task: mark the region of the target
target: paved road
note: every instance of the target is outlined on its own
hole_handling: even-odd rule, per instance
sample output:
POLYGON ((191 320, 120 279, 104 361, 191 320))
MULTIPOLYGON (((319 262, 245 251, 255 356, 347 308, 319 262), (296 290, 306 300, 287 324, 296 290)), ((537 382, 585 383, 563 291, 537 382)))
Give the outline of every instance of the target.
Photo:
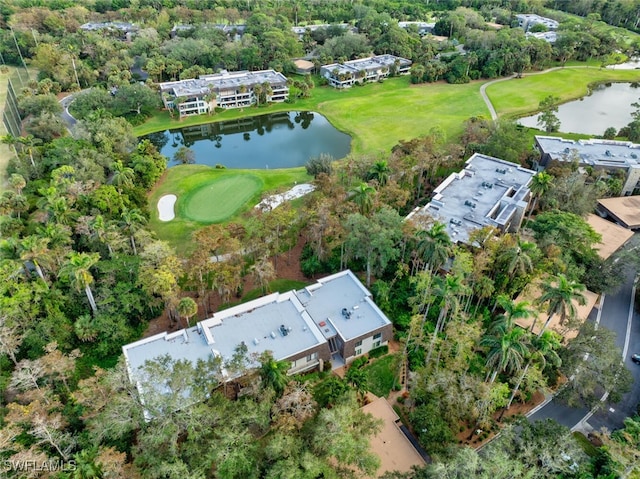
POLYGON ((68 108, 72 102, 74 98, 75 93, 73 93, 63 98, 59 101, 63 109, 61 116, 62 120, 66 123, 68 129, 70 132, 78 121, 69 113, 68 108))
MULTIPOLYGON (((605 296, 600 317, 600 327, 606 327, 616 333, 616 345, 623 351, 627 337, 627 330, 630 323, 628 349, 625 356, 625 363, 632 372, 635 381, 630 392, 624 395, 621 402, 613 405, 608 403, 592 416, 585 418, 589 411, 584 408, 569 408, 553 400, 528 417, 532 421, 551 418, 570 428, 577 428, 587 430, 599 430, 605 426, 609 431, 622 427, 625 418, 634 414, 640 398, 640 366, 633 364, 628 357, 635 352, 640 352, 640 316, 631 309, 632 291, 636 272, 630 271, 627 275, 624 284, 616 294, 605 296), (585 419, 585 423, 579 424, 585 419)), ((632 247, 640 242, 640 235, 636 234, 626 247, 632 247)), ((596 320, 598 310, 594 309, 588 319, 596 320)))
POLYGON ((634 383, 630 392, 624 395, 622 401, 616 405, 608 403, 588 420, 588 424, 596 430, 606 427, 610 431, 622 427, 625 418, 634 414, 636 410, 636 406, 640 400, 640 366, 633 364, 629 358, 634 352, 640 352, 640 315, 632 310, 630 315, 631 293, 635 276, 632 271, 626 279, 625 284, 616 295, 606 296, 601 319, 601 326, 606 327, 616 333, 616 345, 622 350, 624 349, 629 317, 631 316, 631 327, 629 333, 629 344, 624 360, 625 364, 631 371, 634 377, 634 383))

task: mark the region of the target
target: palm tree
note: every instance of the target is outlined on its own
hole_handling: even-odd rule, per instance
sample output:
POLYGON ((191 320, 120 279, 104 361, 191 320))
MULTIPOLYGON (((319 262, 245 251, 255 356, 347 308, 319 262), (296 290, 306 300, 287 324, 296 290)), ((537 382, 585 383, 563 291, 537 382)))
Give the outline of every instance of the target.
POLYGON ((197 314, 198 310, 198 306, 196 302, 192 298, 188 297, 183 297, 185 298, 181 298, 177 306, 178 314, 185 319, 187 329, 190 326, 189 321, 190 318, 197 314))
POLYGON ((509 277, 513 277, 514 273, 522 275, 533 271, 533 265, 531 257, 531 254, 537 246, 533 243, 522 241, 517 237, 514 244, 501 251, 497 257, 499 264, 503 265, 509 277))
POLYGON ((253 89, 254 95, 256 99, 256 105, 260 106, 260 102, 263 91, 263 86, 259 84, 253 85, 253 89))
POLYGON ((504 311, 504 313, 497 317, 492 323, 489 329, 490 330, 502 328, 510 329, 514 327, 517 319, 525 319, 533 316, 536 313, 530 308, 531 304, 527 301, 515 302, 505 295, 499 295, 496 300, 496 302, 504 311))
POLYGON ((106 245, 109 253, 109 257, 113 257, 113 250, 111 245, 108 240, 107 234, 108 230, 108 226, 102 215, 97 215, 91 223, 90 225, 93 232, 92 236, 96 238, 100 242, 106 245))
POLYGON ((114 185, 120 194, 123 187, 131 188, 134 184, 135 173, 133 169, 129 167, 123 165, 121 161, 118 160, 113 163, 113 170, 111 178, 110 183, 114 185))
POLYGON ((19 195, 21 195, 23 189, 26 185, 26 181, 24 177, 22 175, 13 173, 10 177, 9 181, 10 185, 14 188, 15 192, 19 195))
POLYGON ((124 208, 121 214, 121 225, 124 231, 129 234, 129 238, 134 255, 137 255, 137 250, 134 236, 136 232, 140 230, 143 224, 147 222, 146 218, 139 209, 133 208, 132 209, 124 208))
POLYGON ((287 373, 290 367, 290 363, 286 361, 276 361, 270 351, 268 351, 261 356, 261 364, 259 372, 262 382, 263 388, 272 388, 275 392, 277 396, 281 396, 289 381, 287 373))
POLYGON ((548 173, 542 171, 533 176, 531 181, 530 188, 531 193, 533 197, 533 201, 530 208, 528 218, 530 219, 533 211, 534 211, 540 198, 550 190, 553 185, 554 177, 548 173))
POLYGON ((92 254, 84 253, 72 252, 66 264, 64 264, 60 271, 59 276, 65 278, 78 291, 84 290, 88 299, 94 315, 97 311, 97 307, 90 285, 95 281, 89 269, 99 261, 99 253, 93 253, 92 254))
POLYGON ((551 331, 544 331, 543 334, 531 339, 531 345, 533 350, 529 356, 527 363, 520 376, 513 390, 507 405, 502 412, 501 417, 505 410, 509 409, 532 363, 537 360, 541 363, 541 369, 544 369, 548 361, 557 366, 561 363, 561 359, 555 351, 561 347, 561 343, 558 335, 551 331))
POLYGON ((40 279, 46 283, 47 281, 42 269, 42 264, 48 264, 51 258, 48 246, 49 242, 49 238, 44 238, 34 235, 24 237, 20 243, 20 250, 21 248, 20 259, 23 261, 32 263, 40 279))
POLYGON ((77 318, 74 324, 74 329, 77 337, 83 342, 90 342, 94 341, 97 337, 98 333, 95 327, 93 317, 89 314, 84 314, 77 318))
POLYGON ((349 193, 349 199, 353 201, 358 205, 360 212, 363 216, 367 216, 370 212, 373 205, 373 196, 375 193, 375 189, 366 183, 362 182, 357 186, 351 189, 349 193))
MULTIPOLYGON (((586 299, 583 293, 586 289, 584 285, 575 281, 567 279, 564 274, 558 274, 557 276, 549 278, 542 283, 542 294, 538 300, 538 304, 542 305, 547 304, 547 311, 549 315, 538 336, 541 336, 550 322, 554 314, 560 314, 560 325, 564 324, 567 320, 571 320, 575 319, 577 312, 575 304, 576 302, 580 305, 586 304, 586 299)), ((534 321, 530 330, 533 331, 536 321, 534 321)))
POLYGON ((385 186, 389 179, 390 169, 386 160, 377 160, 373 165, 369 171, 369 179, 376 179, 381 186, 385 186))
POLYGON ((446 231, 446 227, 443 223, 435 222, 429 230, 423 230, 418 233, 419 242, 416 249, 420 257, 425 264, 425 269, 433 272, 443 266, 453 253, 453 245, 446 231))
POLYGON ((425 363, 428 364, 433 352, 438 334, 443 330, 446 323, 450 316, 457 313, 460 308, 460 297, 465 293, 466 289, 462 282, 462 279, 457 275, 449 275, 443 278, 439 276, 435 278, 433 291, 435 296, 440 298, 440 310, 427 355, 425 363))
POLYGON ((517 327, 508 329, 503 325, 493 329, 491 334, 486 335, 480 340, 480 345, 487 348, 486 366, 493 370, 490 381, 493 384, 497 375, 501 372, 514 372, 522 369, 525 359, 529 354, 529 345, 528 331, 517 327))

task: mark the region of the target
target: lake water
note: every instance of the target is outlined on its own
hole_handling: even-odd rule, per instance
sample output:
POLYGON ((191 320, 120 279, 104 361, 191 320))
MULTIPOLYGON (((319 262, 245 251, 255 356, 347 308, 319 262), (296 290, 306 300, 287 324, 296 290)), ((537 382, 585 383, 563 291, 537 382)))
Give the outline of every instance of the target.
MULTIPOLYGON (((614 127, 617 131, 632 121, 631 113, 637 109, 630 104, 640 101, 640 83, 611 83, 597 86, 589 96, 560 105, 557 115, 561 123, 559 131, 567 133, 580 133, 594 135, 602 135, 607 128, 614 127)), ((537 123, 538 115, 519 118, 518 123, 528 127, 541 128, 537 123)))
POLYGON ((195 153, 195 163, 213 166, 219 164, 229 168, 270 169, 298 167, 305 165, 310 159, 324 153, 336 159, 342 158, 349 153, 351 138, 333 127, 326 118, 315 112, 278 112, 277 113, 168 130, 143 137, 151 140, 169 160, 168 167, 178 164, 173 158, 176 151, 182 146, 190 148, 195 153))

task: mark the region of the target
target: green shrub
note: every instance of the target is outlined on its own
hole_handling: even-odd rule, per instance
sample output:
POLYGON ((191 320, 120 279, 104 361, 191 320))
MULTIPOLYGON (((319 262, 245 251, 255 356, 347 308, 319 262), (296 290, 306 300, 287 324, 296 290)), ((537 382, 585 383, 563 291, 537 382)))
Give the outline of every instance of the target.
POLYGON ((369 353, 369 357, 373 359, 373 358, 377 358, 383 356, 387 354, 389 350, 388 345, 384 345, 377 348, 372 349, 369 353))

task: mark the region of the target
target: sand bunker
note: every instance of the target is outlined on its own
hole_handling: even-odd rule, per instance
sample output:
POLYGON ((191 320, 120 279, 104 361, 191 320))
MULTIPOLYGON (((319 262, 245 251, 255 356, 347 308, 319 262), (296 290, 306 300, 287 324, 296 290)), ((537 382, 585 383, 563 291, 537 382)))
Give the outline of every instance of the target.
POLYGON ((301 197, 313 191, 316 188, 311 184, 306 183, 297 185, 286 192, 282 194, 271 195, 263 200, 254 207, 259 208, 263 211, 268 211, 272 210, 284 202, 301 197))
POLYGON ((175 218, 174 206, 177 199, 176 195, 172 194, 161 196, 161 198, 158 201, 157 207, 159 212, 159 220, 165 222, 172 220, 175 218))

